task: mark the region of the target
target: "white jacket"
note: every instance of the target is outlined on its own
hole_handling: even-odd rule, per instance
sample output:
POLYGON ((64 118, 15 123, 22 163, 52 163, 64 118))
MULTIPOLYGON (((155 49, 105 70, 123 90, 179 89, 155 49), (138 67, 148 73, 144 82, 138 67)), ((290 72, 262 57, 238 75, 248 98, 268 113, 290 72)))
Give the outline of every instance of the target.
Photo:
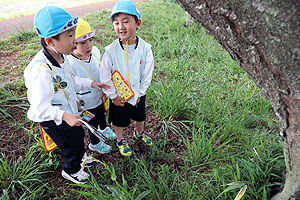
MULTIPOLYGON (((88 78, 93 79, 97 82, 100 82, 100 52, 98 48, 94 46, 92 49, 92 53, 91 53, 89 61, 81 61, 76 55, 72 54, 68 56, 69 61, 73 71, 75 75, 80 77, 83 78, 88 78)), ((88 88, 90 89, 81 90, 77 92, 76 91, 77 96, 77 100, 84 103, 84 109, 92 109, 98 107, 102 102, 101 100, 102 92, 97 89, 93 88, 88 88)))
POLYGON ((63 56, 64 60, 64 64, 59 65, 55 59, 44 49, 41 49, 25 69, 24 74, 25 84, 28 89, 27 95, 30 105, 27 115, 29 119, 36 122, 40 122, 54 120, 57 125, 62 124, 62 117, 64 112, 76 114, 79 114, 77 108, 75 91, 78 91, 86 88, 90 88, 92 80, 90 79, 82 79, 73 75, 70 65, 66 56, 63 56), (58 83, 55 79, 56 76, 64 90, 61 89, 58 83), (53 75, 52 72, 54 73, 55 77, 53 75))
MULTIPOLYGON (((128 102, 133 105, 136 105, 137 99, 142 96, 146 95, 146 91, 150 84, 152 78, 152 74, 154 69, 154 63, 151 45, 146 42, 139 37, 137 41, 137 46, 135 50, 128 54, 129 81, 126 81, 131 88, 135 94, 128 102)), ((120 72, 125 81, 128 77, 126 62, 126 51, 122 47, 120 43, 119 39, 117 39, 107 47, 102 59, 101 68, 100 78, 101 82, 104 82, 111 86, 111 88, 104 91, 109 98, 112 99, 117 98, 115 97, 120 96, 116 90, 111 80, 112 73, 116 70, 120 72)))

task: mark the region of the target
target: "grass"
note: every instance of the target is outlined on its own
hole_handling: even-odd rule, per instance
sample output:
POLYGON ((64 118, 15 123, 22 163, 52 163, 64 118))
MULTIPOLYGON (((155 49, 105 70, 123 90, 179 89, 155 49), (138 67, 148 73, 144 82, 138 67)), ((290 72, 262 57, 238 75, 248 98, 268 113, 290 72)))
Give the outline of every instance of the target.
POLYGON ((26 99, 25 95, 23 95, 19 96, 15 91, 5 88, 1 88, 0 93, 0 119, 2 118, 12 120, 14 120, 14 117, 8 111, 8 109, 13 107, 15 108, 22 109, 26 109, 26 108, 28 105, 27 101, 26 103, 26 99))
POLYGON ((25 158, 21 157, 18 157, 13 154, 12 159, 8 159, 7 155, 2 153, 0 160, 1 165, 0 172, 0 191, 2 191, 1 199, 11 199, 9 198, 18 199, 38 199, 44 196, 47 188, 47 182, 43 179, 43 175, 47 173, 46 169, 46 164, 47 162, 43 159, 47 156, 42 154, 41 150, 36 150, 41 146, 35 145, 28 150, 25 158))
MULTIPOLYGON (((155 138, 155 143, 148 156, 141 156, 134 154, 130 159, 124 158, 114 162, 105 162, 101 160, 91 173, 92 177, 90 183, 84 186, 74 187, 70 193, 66 193, 64 198, 91 199, 201 199, 234 199, 240 190, 248 186, 242 199, 269 199, 281 185, 281 173, 285 167, 280 138, 277 135, 278 131, 277 122, 269 102, 261 95, 260 91, 255 85, 213 38, 205 33, 202 27, 196 24, 189 26, 185 26, 185 12, 173 1, 157 0, 137 3, 142 13, 142 25, 137 34, 152 45, 155 61, 155 69, 152 82, 147 92, 147 106, 149 110, 148 114, 160 119, 158 123, 145 125, 150 129, 158 133, 155 138)), ((12 75, 20 77, 25 67, 40 48, 37 37, 34 33, 24 31, 0 43, 0 57, 13 54, 13 59, 9 66, 17 66, 18 71, 12 75)), ((83 17, 97 30, 94 43, 103 53, 105 46, 111 43, 116 38, 111 24, 106 22, 111 11, 106 10, 83 17)), ((8 79, 1 73, 0 78, 2 86, 6 88, 17 86, 16 93, 8 92, 7 96, 12 99, 19 97, 18 92, 24 91, 24 79, 8 79)), ((55 171, 60 160, 59 155, 51 159, 53 168, 42 168, 41 171, 51 170, 55 171)), ((33 124, 29 130, 29 138, 39 138, 38 128, 33 124)), ((42 152, 37 147, 34 154, 26 153, 34 158, 39 154, 49 159, 50 154, 42 152)), ((13 195, 11 188, 7 185, 0 190, 5 194, 9 196, 13 195)), ((37 188, 43 189, 43 183, 37 178, 34 182, 37 188)), ((2 70, 6 69, 6 75, 11 75, 12 71, 7 69, 0 60, 2 70)), ((45 192, 39 196, 31 199, 49 198, 45 192)), ((11 166, 7 158, 3 156, 2 161, 7 166, 11 166)), ((48 193, 54 194, 58 191, 50 186, 48 193)), ((5 112, 10 113, 9 107, 0 107, 5 112)), ((18 162, 16 157, 10 162, 18 162)), ((8 176, 8 172, 3 172, 4 176, 8 176)), ((17 106, 13 100, 11 105, 17 106)), ((21 197, 21 193, 15 195, 21 197)))

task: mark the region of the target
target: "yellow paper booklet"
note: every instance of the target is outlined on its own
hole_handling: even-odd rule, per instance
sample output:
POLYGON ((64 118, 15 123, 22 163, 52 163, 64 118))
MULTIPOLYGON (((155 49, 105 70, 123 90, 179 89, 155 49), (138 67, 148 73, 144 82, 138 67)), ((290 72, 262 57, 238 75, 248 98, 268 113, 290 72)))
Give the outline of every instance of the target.
POLYGON ((112 81, 115 88, 117 90, 121 97, 127 101, 133 97, 134 96, 134 92, 132 90, 124 80, 121 74, 116 70, 115 70, 112 75, 112 81))

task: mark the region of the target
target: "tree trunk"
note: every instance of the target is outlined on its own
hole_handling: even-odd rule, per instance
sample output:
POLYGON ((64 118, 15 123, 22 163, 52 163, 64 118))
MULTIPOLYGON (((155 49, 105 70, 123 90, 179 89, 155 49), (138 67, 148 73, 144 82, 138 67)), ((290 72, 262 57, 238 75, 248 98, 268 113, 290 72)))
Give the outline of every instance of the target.
POLYGON ((211 34, 223 47, 230 54, 232 58, 238 61, 240 67, 246 71, 248 75, 256 84, 260 88, 263 95, 268 98, 276 115, 279 119, 281 128, 280 136, 282 137, 286 168, 286 178, 284 188, 282 192, 273 197, 274 200, 281 200, 296 199, 300 192, 300 94, 300 0, 232 0, 228 1, 220 0, 177 0, 185 10, 211 34))

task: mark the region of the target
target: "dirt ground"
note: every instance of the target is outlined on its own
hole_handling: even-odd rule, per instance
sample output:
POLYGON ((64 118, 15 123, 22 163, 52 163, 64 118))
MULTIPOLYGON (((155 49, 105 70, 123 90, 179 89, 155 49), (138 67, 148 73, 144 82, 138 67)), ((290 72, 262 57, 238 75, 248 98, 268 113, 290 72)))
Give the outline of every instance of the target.
MULTIPOLYGON (((34 15, 29 15, 31 16, 26 16, 0 21, 0 40, 5 38, 19 30, 28 30, 33 29, 33 23, 34 15)), ((114 1, 110 1, 104 2, 88 5, 70 8, 65 9, 72 15, 75 16, 82 16, 88 13, 92 12, 96 12, 100 10, 107 9, 112 9, 114 5, 117 1, 115 0, 114 1)), ((135 2, 141 1, 143 0, 132 0, 135 2)))

